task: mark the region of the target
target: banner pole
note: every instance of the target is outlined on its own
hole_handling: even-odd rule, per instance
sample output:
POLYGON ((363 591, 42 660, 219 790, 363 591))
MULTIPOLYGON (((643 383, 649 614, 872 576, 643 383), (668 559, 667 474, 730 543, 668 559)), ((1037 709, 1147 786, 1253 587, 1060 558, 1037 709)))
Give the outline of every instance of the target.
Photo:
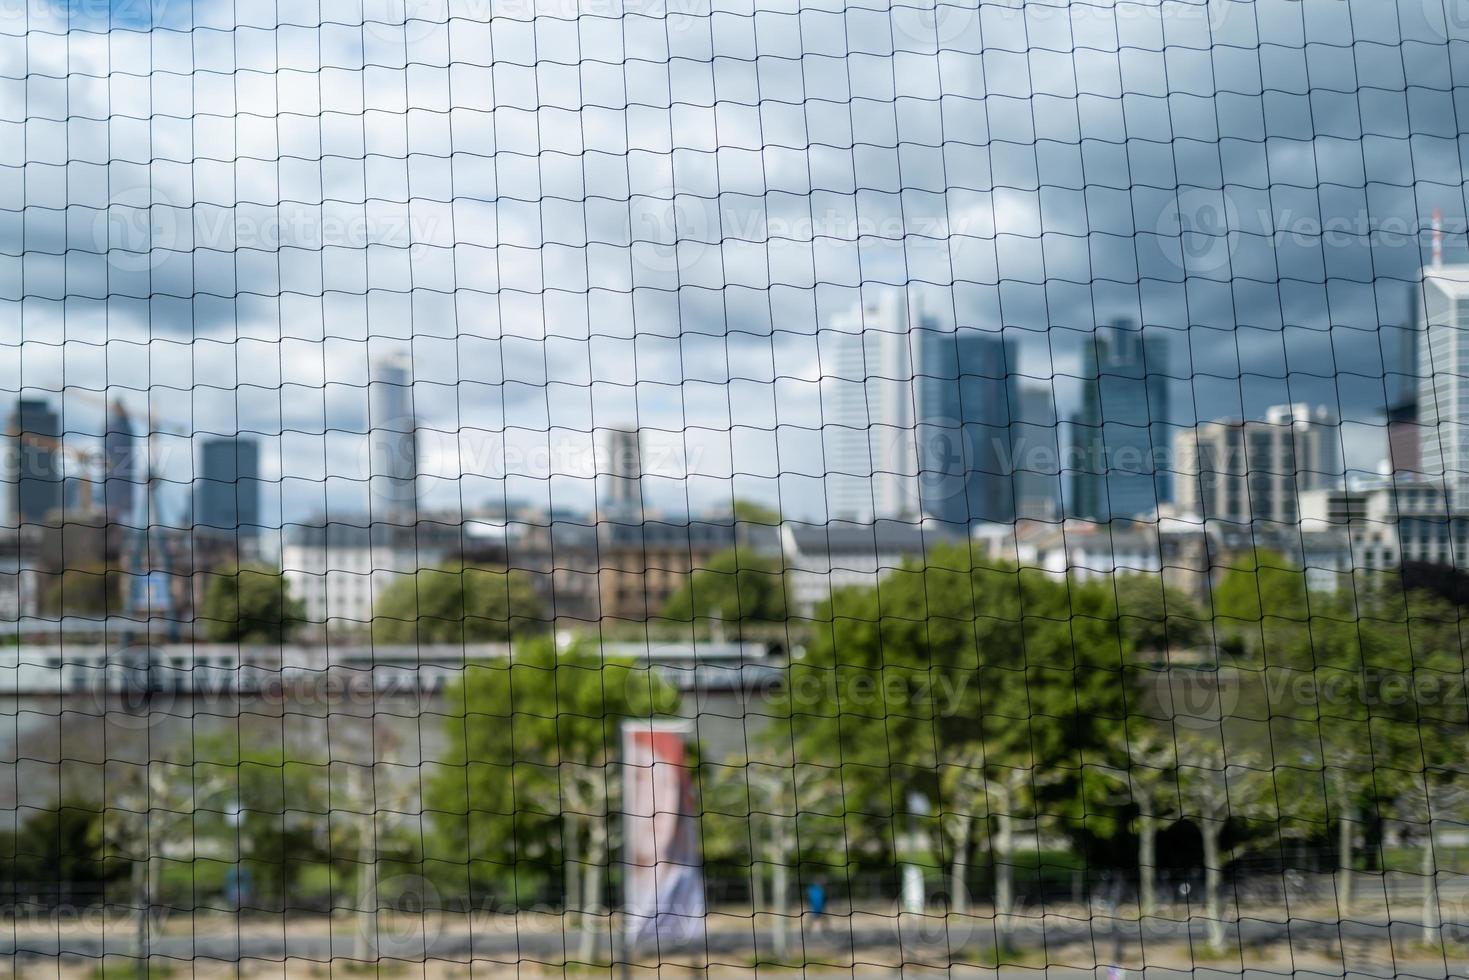
POLYGON ((618 850, 622 865, 620 888, 621 895, 620 912, 617 918, 618 926, 611 937, 614 959, 618 964, 618 975, 621 980, 631 980, 630 948, 627 935, 628 929, 629 837, 626 831, 627 785, 625 769, 627 762, 625 720, 618 730, 617 747, 617 778, 622 781, 623 791, 619 794, 620 804, 618 816, 621 843, 618 850))

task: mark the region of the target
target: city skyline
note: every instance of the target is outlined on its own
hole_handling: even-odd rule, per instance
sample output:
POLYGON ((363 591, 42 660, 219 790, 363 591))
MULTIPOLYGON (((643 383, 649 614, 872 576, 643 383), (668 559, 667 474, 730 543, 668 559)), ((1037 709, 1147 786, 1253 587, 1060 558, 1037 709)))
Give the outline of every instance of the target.
MULTIPOLYGON (((822 15, 760 10, 772 25, 809 20, 780 85, 813 109, 772 118, 684 119, 685 91, 733 107, 768 65, 730 59, 730 99, 690 76, 686 89, 613 69, 629 55, 697 74, 708 60, 699 31, 634 31, 628 50, 602 53, 586 70, 618 86, 582 85, 557 72, 540 86, 455 84, 408 66, 485 42, 475 18, 358 32, 261 13, 250 29, 284 41, 249 49, 243 91, 215 83, 237 71, 226 7, 209 2, 162 10, 154 34, 124 22, 113 35, 32 33, 29 57, 55 75, 112 80, 71 93, 51 82, 26 86, 15 105, 27 120, 111 117, 110 85, 129 96, 138 71, 186 81, 153 94, 157 128, 87 126, 67 140, 0 120, 0 129, 34 151, 14 165, 27 222, 0 230, 0 334, 25 375, 0 376, 0 390, 16 394, 75 385, 219 434, 258 433, 272 520, 368 506, 347 478, 358 473, 372 363, 386 346, 411 350, 426 501, 534 499, 550 492, 470 465, 495 451, 515 460, 564 445, 588 460, 595 428, 638 425, 657 446, 705 461, 688 488, 651 491, 664 509, 749 497, 813 519, 826 512, 815 394, 822 378, 819 336, 834 316, 889 288, 949 324, 1016 334, 1021 373, 1056 390, 1062 419, 1076 412, 1082 340, 1098 325, 1119 319, 1172 332, 1172 374, 1199 389, 1177 422, 1257 415, 1273 404, 1320 403, 1344 421, 1348 467, 1371 474, 1384 454, 1380 423, 1403 374, 1382 327, 1402 322, 1428 251, 1432 209, 1442 208, 1446 261, 1464 261, 1467 237, 1456 146, 1437 112, 1414 148, 1413 180, 1379 133, 1416 132, 1407 99, 1374 101, 1371 133, 1348 98, 1314 106, 1314 130, 1264 91, 1296 91, 1305 61, 1299 3, 1223 4, 1250 16, 1169 19, 1169 44, 1182 52, 1249 50, 1265 39, 1281 48, 1264 70, 1233 58, 1214 66, 1189 54, 1159 77, 1151 42, 1122 36, 1106 9, 1082 5, 1065 46, 1086 52, 1076 70, 1056 71, 1051 47, 943 45, 912 24, 864 11, 842 26, 822 15), (337 125, 343 119, 447 118, 464 117, 408 184, 399 145, 385 130, 337 125), (1198 103, 1133 145, 1128 120, 1170 87, 1198 103), (587 142, 561 146, 526 121, 539 111, 595 117, 587 142), (889 101, 900 95, 943 111, 905 114, 900 146, 947 148, 903 158, 900 188, 889 101), (239 111, 249 118, 326 119, 306 132, 223 125, 239 111), (876 69, 853 80, 830 74, 826 49, 857 52, 876 69), (68 285, 62 253, 107 281, 82 295, 68 285), (1259 199, 1266 184, 1294 189, 1276 205, 1259 199), (698 167, 672 166, 696 145, 708 156, 698 167), (752 167, 750 146, 788 147, 752 167), (734 415, 723 386, 750 390, 734 415), (1338 387, 1328 363, 1359 382, 1338 387), (320 71, 326 88, 296 83, 320 71), (64 164, 80 178, 57 185, 64 164)), ((1353 30, 1396 39, 1419 55, 1391 72, 1390 87, 1435 100, 1463 24, 1430 22, 1417 0, 1354 11, 1353 30)), ((32 21, 106 29, 98 10, 43 10, 32 21)), ((1349 46, 1312 49, 1323 73, 1357 71, 1349 46)), ((580 63, 570 39, 542 39, 550 63, 580 63)), ((558 495, 587 510, 596 493, 558 479, 558 495)), ((0 54, 20 78, 27 62, 9 45, 0 54)), ((525 468, 543 484, 565 470, 525 468)), ((508 21, 496 29, 523 36, 528 25, 508 21)), ((1150 7, 1126 31, 1163 15, 1150 7)))

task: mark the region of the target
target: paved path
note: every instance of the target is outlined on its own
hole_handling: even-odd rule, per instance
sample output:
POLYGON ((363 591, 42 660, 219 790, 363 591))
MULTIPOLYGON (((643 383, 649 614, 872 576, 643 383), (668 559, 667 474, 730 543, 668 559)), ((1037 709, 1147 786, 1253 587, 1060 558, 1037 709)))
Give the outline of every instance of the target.
MULTIPOLYGON (((887 970, 900 965, 947 967, 953 960, 994 947, 993 923, 987 918, 893 917, 863 916, 861 928, 848 929, 841 918, 824 934, 790 932, 791 957, 841 968, 850 976, 853 962, 887 970)), ((1018 921, 1010 941, 1028 965, 1052 964, 1050 976, 1095 976, 1093 964, 1139 960, 1143 951, 1192 943, 1202 951, 1208 933, 1206 921, 1066 919, 1053 915, 1044 921, 1018 921)), ((473 959, 511 963, 529 960, 555 965, 576 957, 581 934, 520 930, 506 917, 503 928, 423 930, 421 919, 400 920, 400 928, 384 927, 379 936, 383 958, 466 962, 473 959)), ((340 918, 327 930, 319 926, 274 933, 255 927, 240 935, 220 930, 215 922, 197 934, 173 930, 151 942, 152 954, 177 958, 222 960, 299 958, 318 961, 352 957, 359 949, 355 921, 340 918)), ((1287 923, 1249 918, 1228 925, 1226 933, 1250 946, 1288 945, 1294 954, 1310 954, 1340 942, 1386 953, 1389 934, 1400 949, 1419 941, 1422 930, 1415 922, 1365 918, 1339 922, 1297 918, 1287 923)), ((34 959, 131 954, 133 939, 132 927, 120 924, 104 929, 71 929, 61 936, 32 930, 19 936, 0 934, 0 955, 34 959)), ((773 933, 748 929, 719 928, 707 933, 707 948, 713 959, 733 963, 776 958, 773 933)), ((1147 972, 1147 978, 1201 980, 1213 973, 1238 978, 1239 972, 1204 970, 1147 972)), ((1416 965, 1380 975, 1444 977, 1443 966, 1422 974, 1416 965)), ((648 949, 642 956, 651 961, 674 958, 682 951, 648 949)), ((1457 964, 1453 976, 1469 976, 1469 969, 1457 964)), ((1308 972, 1297 969, 1293 976, 1308 980, 1308 972)))

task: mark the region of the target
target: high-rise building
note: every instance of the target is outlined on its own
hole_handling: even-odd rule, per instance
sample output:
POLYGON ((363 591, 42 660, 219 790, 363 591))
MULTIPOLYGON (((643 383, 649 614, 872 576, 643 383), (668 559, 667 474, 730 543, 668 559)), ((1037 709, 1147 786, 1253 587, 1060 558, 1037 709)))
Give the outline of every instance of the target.
POLYGON ((968 525, 978 522, 1009 523, 1016 517, 1011 438, 1015 351, 999 333, 964 326, 956 330, 936 330, 921 326, 914 331, 919 358, 917 386, 917 443, 922 514, 953 525, 968 525))
POLYGON ((921 508, 916 422, 914 327, 937 331, 938 321, 918 311, 910 314, 903 294, 892 290, 834 317, 822 338, 823 372, 827 375, 823 401, 823 436, 829 518, 862 521, 917 518, 921 508))
POLYGON ((1419 466, 1429 480, 1442 480, 1449 491, 1452 509, 1461 512, 1469 510, 1469 264, 1429 267, 1423 273, 1420 323, 1417 408, 1421 447, 1419 466))
POLYGON ((137 446, 128 411, 120 400, 115 400, 110 406, 103 443, 103 496, 107 524, 131 526, 134 520, 138 485, 135 462, 137 446))
POLYGON ((1416 285, 1410 291, 1409 313, 1406 321, 1397 332, 1398 356, 1388 380, 1386 412, 1389 472, 1407 475, 1420 474, 1422 438, 1418 411, 1421 325, 1419 289, 1416 285))
POLYGON ((1096 330, 1082 348, 1082 393, 1080 409, 1070 418, 1071 452, 1067 461, 1072 491, 1066 510, 1075 517, 1096 521, 1145 516, 1155 513, 1159 504, 1171 500, 1171 481, 1166 459, 1169 446, 1169 408, 1166 341, 1159 337, 1146 338, 1139 327, 1121 321, 1096 330))
POLYGON ((1047 521, 1058 519, 1061 512, 1062 489, 1061 484, 1059 426, 1054 389, 1050 384, 1020 384, 1014 387, 1015 407, 1012 412, 1011 457, 1013 467, 1017 518, 1047 521))
POLYGON ((60 417, 44 399, 18 399, 7 430, 8 451, 4 460, 5 478, 11 493, 10 519, 13 524, 44 523, 63 503, 63 477, 60 417))
POLYGON ((259 445, 254 439, 239 437, 221 437, 204 440, 200 450, 200 473, 195 485, 194 521, 196 525, 217 530, 228 530, 246 538, 259 534, 260 516, 259 445))
POLYGON ((603 482, 601 498, 605 508, 617 515, 642 520, 643 502, 642 484, 643 476, 643 458, 640 432, 636 429, 613 428, 605 431, 605 462, 597 468, 603 482))
POLYGON ((1344 482, 1338 420, 1326 409, 1298 404, 1271 407, 1263 420, 1212 421, 1179 432, 1175 439, 1177 507, 1180 513, 1241 524, 1269 523, 1293 526, 1300 518, 1300 493, 1335 488, 1344 482))
POLYGON ((413 381, 411 360, 404 353, 373 360, 369 381, 369 414, 368 427, 370 516, 373 521, 389 520, 413 523, 418 505, 418 428, 413 403, 413 381))

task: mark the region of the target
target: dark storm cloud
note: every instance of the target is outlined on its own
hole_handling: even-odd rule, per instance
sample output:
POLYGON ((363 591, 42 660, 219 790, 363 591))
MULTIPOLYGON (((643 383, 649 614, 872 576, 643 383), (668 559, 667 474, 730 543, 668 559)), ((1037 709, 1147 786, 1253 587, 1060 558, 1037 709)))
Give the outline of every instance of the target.
MULTIPOLYGON (((536 4, 468 2, 323 4, 319 16, 284 10, 282 25, 224 4, 46 5, 30 36, 0 28, 1 125, 0 278, 6 344, 24 343, 24 374, 11 387, 153 385, 169 415, 270 434, 312 487, 351 470, 366 418, 367 354, 392 347, 414 351, 421 415, 445 440, 524 445, 634 420, 709 453, 710 473, 780 475, 808 456, 821 368, 815 336, 831 316, 881 288, 908 288, 944 320, 1010 330, 1022 340, 1021 372, 1057 383, 1064 415, 1083 337, 1098 323, 1125 317, 1171 337, 1175 419, 1253 413, 1285 400, 1325 403, 1347 419, 1378 422, 1400 351, 1381 328, 1401 322, 1424 255, 1428 214, 1442 208, 1449 261, 1468 259, 1459 114, 1469 57, 1457 3, 1324 0, 896 6, 778 5, 713 11, 702 5, 536 4)), ((444 474, 493 470, 481 452, 442 449, 444 474)), ((795 482, 794 510, 810 509, 812 487, 795 482)), ((1354 460, 1371 466, 1369 439, 1354 460)))

